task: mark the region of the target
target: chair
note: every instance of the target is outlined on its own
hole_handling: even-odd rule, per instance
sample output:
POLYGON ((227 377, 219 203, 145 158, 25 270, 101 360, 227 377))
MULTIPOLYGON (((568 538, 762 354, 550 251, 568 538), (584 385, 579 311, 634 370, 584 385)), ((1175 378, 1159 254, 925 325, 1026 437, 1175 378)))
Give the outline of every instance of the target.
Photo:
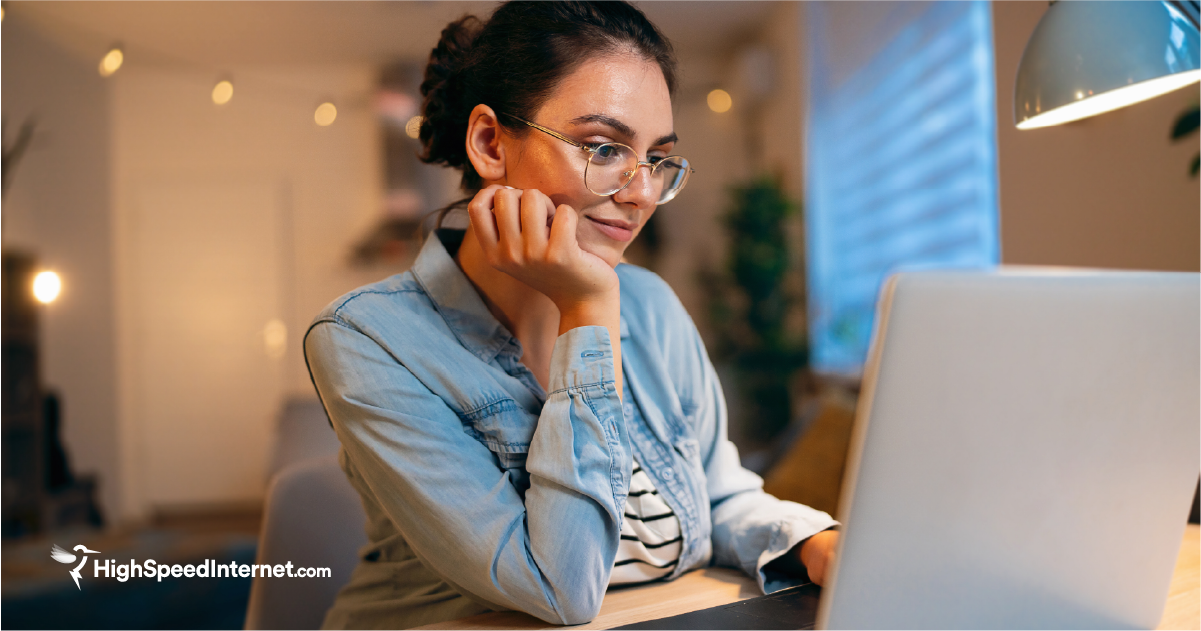
POLYGON ((268 489, 256 563, 273 565, 291 562, 294 568, 331 568, 331 578, 310 578, 288 577, 254 578, 245 623, 245 629, 315 629, 319 628, 339 589, 346 584, 357 562, 357 550, 368 542, 365 533, 365 514, 359 497, 340 468, 336 456, 301 461, 285 468, 276 475, 268 489))
POLYGON ((276 419, 275 436, 266 479, 271 480, 276 474, 287 466, 296 462, 327 456, 336 456, 340 448, 340 444, 320 401, 315 398, 290 397, 284 404, 276 419))

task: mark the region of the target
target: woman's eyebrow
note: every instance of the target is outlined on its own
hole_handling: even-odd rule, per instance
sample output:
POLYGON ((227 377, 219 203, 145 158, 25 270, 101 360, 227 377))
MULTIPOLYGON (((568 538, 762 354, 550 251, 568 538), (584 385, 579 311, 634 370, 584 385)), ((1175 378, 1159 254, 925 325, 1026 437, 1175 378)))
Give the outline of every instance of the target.
MULTIPOLYGON (((637 135, 635 131, 627 125, 619 120, 603 114, 587 114, 575 118, 570 121, 570 124, 575 125, 591 123, 599 123, 608 126, 632 141, 637 135)), ((678 137, 674 132, 657 139, 653 146, 677 142, 678 137)))

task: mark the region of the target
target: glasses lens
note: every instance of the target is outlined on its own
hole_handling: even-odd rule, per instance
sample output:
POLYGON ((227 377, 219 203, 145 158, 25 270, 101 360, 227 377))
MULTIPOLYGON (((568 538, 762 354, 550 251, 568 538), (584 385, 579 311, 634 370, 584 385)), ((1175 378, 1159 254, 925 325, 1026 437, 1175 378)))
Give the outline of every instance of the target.
POLYGON ((620 144, 613 143, 600 145, 591 155, 585 171, 585 183, 589 190, 598 195, 603 196, 611 195, 622 189, 632 177, 637 166, 637 157, 631 148, 620 144))
POLYGON ((654 170, 654 178, 661 188, 659 198, 657 203, 662 204, 672 200, 684 187, 691 171, 688 161, 680 156, 670 156, 656 163, 654 170))
MULTIPOLYGON (((589 190, 598 195, 605 196, 611 195, 623 189, 635 175, 640 167, 637 155, 630 147, 616 143, 600 145, 591 155, 585 171, 585 183, 589 190)), ((665 203, 674 198, 685 185, 691 171, 688 161, 680 156, 669 156, 658 161, 649 172, 651 183, 658 192, 657 204, 665 203)))

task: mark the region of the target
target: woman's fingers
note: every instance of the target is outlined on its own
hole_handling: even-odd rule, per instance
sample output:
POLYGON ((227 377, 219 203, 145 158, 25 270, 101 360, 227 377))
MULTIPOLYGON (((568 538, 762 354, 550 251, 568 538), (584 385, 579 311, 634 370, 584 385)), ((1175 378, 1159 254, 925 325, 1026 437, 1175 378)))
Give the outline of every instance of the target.
POLYGON ((478 239, 486 252, 496 248, 498 241, 498 227, 493 211, 494 199, 497 191, 505 189, 500 185, 492 185, 478 192, 468 206, 468 211, 472 226, 478 239))
POLYGON ((546 195, 535 189, 527 189, 522 194, 520 204, 521 229, 525 247, 526 256, 532 258, 541 258, 546 249, 549 237, 548 222, 548 217, 554 214, 554 205, 546 195))
POLYGON ((506 187, 497 191, 494 198, 493 210, 498 230, 498 242, 500 250, 506 260, 519 263, 524 253, 521 231, 520 202, 523 191, 506 187))
POLYGON ((570 206, 565 204, 557 206, 551 227, 548 246, 550 258, 562 265, 579 248, 576 236, 578 221, 578 213, 570 206))

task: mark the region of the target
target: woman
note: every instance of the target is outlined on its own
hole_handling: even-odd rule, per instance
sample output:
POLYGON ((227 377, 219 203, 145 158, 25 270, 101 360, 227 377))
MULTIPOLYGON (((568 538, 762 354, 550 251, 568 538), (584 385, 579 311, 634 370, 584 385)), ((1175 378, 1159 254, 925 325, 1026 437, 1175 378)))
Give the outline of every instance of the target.
POLYGON ((449 24, 433 52, 422 87, 424 160, 463 169, 463 188, 471 193, 466 231, 439 230, 427 240, 411 271, 362 288, 327 306, 306 335, 305 348, 313 380, 342 444, 341 463, 367 508, 369 545, 326 620, 328 627, 408 627, 499 609, 518 609, 559 625, 592 620, 609 586, 669 578, 712 563, 741 568, 764 585, 766 565, 823 580, 837 538, 830 515, 762 493, 762 480, 740 466, 735 448, 727 441, 724 396, 696 329, 670 288, 651 272, 618 262, 654 210, 687 183, 687 161, 671 155, 676 141, 672 117, 675 64, 670 45, 639 11, 626 3, 505 3, 483 24, 471 17, 449 24))

